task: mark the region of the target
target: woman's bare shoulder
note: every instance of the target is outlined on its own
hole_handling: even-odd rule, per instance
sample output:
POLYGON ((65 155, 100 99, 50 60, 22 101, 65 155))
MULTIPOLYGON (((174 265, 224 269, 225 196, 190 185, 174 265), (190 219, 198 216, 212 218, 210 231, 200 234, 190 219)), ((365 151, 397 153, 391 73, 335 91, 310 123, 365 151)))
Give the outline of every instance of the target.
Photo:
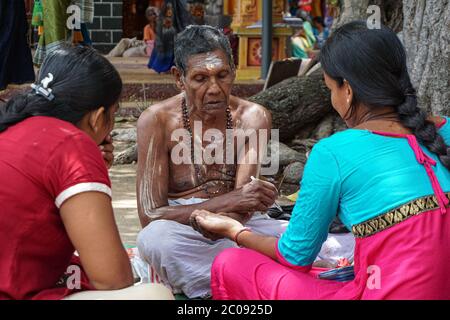
POLYGON ((438 127, 442 126, 446 121, 447 120, 443 117, 439 116, 430 116, 426 119, 432 122, 438 127))

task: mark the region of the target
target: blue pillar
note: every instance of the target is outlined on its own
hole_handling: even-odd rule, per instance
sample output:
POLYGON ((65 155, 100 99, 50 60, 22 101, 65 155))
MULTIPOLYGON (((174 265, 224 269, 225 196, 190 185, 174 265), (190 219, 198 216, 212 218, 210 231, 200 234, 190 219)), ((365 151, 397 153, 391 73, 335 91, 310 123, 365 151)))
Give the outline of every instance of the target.
POLYGON ((262 55, 261 78, 266 80, 268 73, 272 58, 272 0, 263 0, 263 7, 262 30, 262 55))

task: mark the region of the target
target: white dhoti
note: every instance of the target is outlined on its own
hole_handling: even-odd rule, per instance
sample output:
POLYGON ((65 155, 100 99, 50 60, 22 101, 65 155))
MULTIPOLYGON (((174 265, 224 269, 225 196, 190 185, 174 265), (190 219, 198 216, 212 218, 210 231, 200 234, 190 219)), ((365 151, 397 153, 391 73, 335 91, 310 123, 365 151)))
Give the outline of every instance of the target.
MULTIPOLYGON (((137 243, 140 256, 151 265, 165 285, 171 288, 174 293, 183 293, 190 298, 206 297, 210 296, 210 276, 211 266, 215 257, 224 249, 238 247, 233 241, 226 239, 220 239, 215 242, 204 237, 190 226, 181 224, 170 220, 156 220, 151 223, 139 233, 137 243)), ((330 234, 327 240, 323 245, 317 259, 335 262, 342 257, 353 261, 354 240, 353 234, 330 234)), ((275 237, 280 237, 286 229, 288 221, 272 219, 266 214, 255 214, 246 225, 254 232, 264 235, 275 237)), ((185 205, 201 203, 206 199, 191 198, 193 199, 181 199, 169 201, 169 205, 185 205)))

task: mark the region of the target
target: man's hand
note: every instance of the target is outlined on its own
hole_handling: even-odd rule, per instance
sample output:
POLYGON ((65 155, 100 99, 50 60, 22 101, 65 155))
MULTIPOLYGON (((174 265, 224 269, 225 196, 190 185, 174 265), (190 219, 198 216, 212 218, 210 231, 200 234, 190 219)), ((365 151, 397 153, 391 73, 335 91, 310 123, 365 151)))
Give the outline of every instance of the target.
POLYGON ((114 147, 112 143, 112 139, 111 135, 108 135, 105 139, 104 141, 99 147, 103 157, 106 165, 108 169, 112 166, 114 159, 113 150, 114 152, 114 147))
POLYGON ((212 240, 216 240, 225 237, 231 239, 233 239, 236 233, 243 228, 242 224, 236 220, 222 214, 215 214, 205 210, 195 210, 191 215, 191 224, 195 229, 201 233, 206 237, 212 240))
POLYGON ((233 208, 232 212, 243 213, 253 213, 256 211, 266 212, 270 206, 272 206, 278 196, 278 192, 275 186, 271 183, 257 179, 256 179, 246 184, 241 188, 235 190, 230 193, 233 198, 231 203, 235 204, 233 208))
POLYGON ((189 221, 192 228, 196 231, 202 234, 204 237, 214 241, 218 240, 224 237, 218 234, 215 234, 210 232, 206 229, 202 228, 198 223, 196 219, 196 215, 200 212, 209 212, 205 210, 195 210, 191 215, 189 221), (195 215, 193 214, 196 213, 195 215))

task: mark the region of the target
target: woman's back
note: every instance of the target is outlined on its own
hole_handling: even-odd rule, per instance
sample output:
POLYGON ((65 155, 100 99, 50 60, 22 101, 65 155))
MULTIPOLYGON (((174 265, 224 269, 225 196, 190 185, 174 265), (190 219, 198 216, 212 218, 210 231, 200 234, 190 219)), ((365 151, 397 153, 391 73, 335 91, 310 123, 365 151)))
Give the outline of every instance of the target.
MULTIPOLYGON (((355 254, 355 283, 366 283, 357 292, 352 285, 345 286, 336 296, 347 298, 380 299, 392 299, 408 297, 412 299, 448 298, 450 283, 446 275, 447 267, 450 262, 450 209, 446 208, 450 194, 450 172, 439 160, 437 156, 418 144, 416 138, 411 135, 397 135, 356 129, 349 129, 323 141, 322 146, 329 149, 336 159, 340 183, 340 189, 338 213, 341 219, 352 231, 357 239, 355 251, 362 254, 355 254)), ((448 144, 450 141, 450 125, 447 120, 439 132, 448 144)))
POLYGON ((75 299, 118 299, 163 297, 172 298, 171 293, 165 288, 158 286, 133 286, 133 276, 128 256, 124 248, 115 222, 111 199, 111 185, 106 166, 111 160, 112 147, 110 135, 122 88, 122 83, 119 73, 107 59, 91 48, 79 46, 73 47, 68 46, 54 51, 48 55, 40 69, 38 83, 32 84, 32 90, 12 97, 0 110, 0 299, 61 299, 69 297, 75 299), (75 295, 76 291, 86 291, 75 295), (76 249, 78 257, 73 256, 76 249))
MULTIPOLYGON (((0 175, 2 182, 0 186, 0 242, 3 246, 0 250, 0 298, 13 298, 17 299, 34 298, 37 293, 45 296, 43 290, 53 288, 64 273, 74 252, 74 248, 63 225, 59 211, 59 207, 63 201, 84 188, 89 191, 94 185, 108 192, 110 185, 109 177, 100 152, 94 141, 83 132, 68 122, 49 117, 32 117, 0 133, 0 175)), ((66 289, 61 287, 60 297, 66 289)))
MULTIPOLYGON (((328 149, 336 159, 341 184, 340 191, 340 204, 338 213, 345 224, 350 227, 414 199, 435 194, 431 181, 424 166, 417 162, 416 156, 406 137, 396 137, 384 135, 382 132, 374 133, 367 130, 348 129, 320 142, 321 147, 328 149)), ((450 192, 450 171, 439 161, 437 156, 421 145, 421 150, 436 162, 433 170, 444 192, 450 192)), ((447 143, 450 143, 450 124, 447 120, 439 131, 447 143)))
MULTIPOLYGON (((450 262, 450 213, 448 196, 444 192, 450 193, 450 172, 434 155, 417 143, 417 139, 412 135, 393 136, 387 133, 356 129, 349 129, 322 140, 315 145, 306 164, 299 194, 288 229, 278 242, 279 253, 291 264, 299 266, 311 265, 326 236, 328 225, 337 214, 356 238, 355 255, 355 279, 333 292, 319 290, 317 298, 360 299, 397 299, 401 298, 418 299, 438 299, 449 298, 450 279, 446 275, 447 267, 450 262)), ((446 123, 439 131, 446 141, 450 141, 450 124, 446 123)))

